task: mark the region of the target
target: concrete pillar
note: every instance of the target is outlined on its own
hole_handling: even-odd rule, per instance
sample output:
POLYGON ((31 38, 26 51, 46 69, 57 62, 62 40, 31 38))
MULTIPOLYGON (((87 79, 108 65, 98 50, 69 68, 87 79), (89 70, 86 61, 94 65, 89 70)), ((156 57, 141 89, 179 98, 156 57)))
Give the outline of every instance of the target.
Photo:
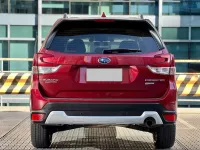
POLYGON ((163 0, 158 0, 158 29, 160 36, 162 33, 162 18, 163 4, 163 0))
MULTIPOLYGON (((8 58, 10 58, 10 45, 11 39, 10 41, 11 35, 10 37, 11 33, 11 27, 10 22, 7 26, 7 33, 8 41, 7 42, 8 46, 7 44, 8 52, 8 58)), ((12 61, 6 61, 8 62, 2 61, 3 68, 5 66, 3 65, 7 63, 8 68, 6 69, 10 70, 10 62, 12 61)), ((4 72, 5 67, 3 70, 4 72)))
POLYGON ((41 49, 42 35, 42 27, 41 22, 42 8, 42 0, 38 0, 38 9, 37 22, 38 20, 37 25, 38 29, 37 42, 38 47, 37 48, 39 52, 40 47, 41 49))

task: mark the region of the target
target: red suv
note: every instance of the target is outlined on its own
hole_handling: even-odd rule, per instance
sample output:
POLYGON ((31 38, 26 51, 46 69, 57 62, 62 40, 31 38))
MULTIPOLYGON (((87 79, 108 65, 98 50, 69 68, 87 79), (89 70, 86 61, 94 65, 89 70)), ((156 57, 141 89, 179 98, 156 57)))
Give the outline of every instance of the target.
POLYGON ((63 18, 56 21, 38 53, 34 55, 33 68, 33 77, 31 93, 31 137, 33 146, 40 148, 46 148, 50 146, 53 133, 70 129, 75 128, 101 124, 106 125, 122 125, 129 128, 145 131, 153 134, 154 141, 156 148, 168 148, 173 146, 175 140, 176 124, 177 91, 175 81, 175 67, 174 56, 168 52, 157 31, 148 19, 126 18, 98 17, 96 18, 63 18))

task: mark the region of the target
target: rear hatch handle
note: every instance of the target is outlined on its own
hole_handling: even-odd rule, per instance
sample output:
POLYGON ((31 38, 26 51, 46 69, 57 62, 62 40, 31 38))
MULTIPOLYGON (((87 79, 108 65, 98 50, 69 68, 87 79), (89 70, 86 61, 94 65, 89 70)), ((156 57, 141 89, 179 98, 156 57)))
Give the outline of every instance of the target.
POLYGON ((156 62, 163 63, 169 62, 168 63, 170 62, 170 55, 168 54, 158 54, 160 55, 155 55, 154 58, 157 59, 156 62))

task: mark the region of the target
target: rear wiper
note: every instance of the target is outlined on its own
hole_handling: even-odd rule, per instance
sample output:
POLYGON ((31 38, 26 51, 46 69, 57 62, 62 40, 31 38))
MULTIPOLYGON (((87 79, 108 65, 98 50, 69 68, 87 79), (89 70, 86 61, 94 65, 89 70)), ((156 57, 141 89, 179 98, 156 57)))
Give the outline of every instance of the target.
POLYGON ((143 52, 141 50, 137 49, 128 49, 120 48, 118 49, 105 49, 103 50, 103 54, 113 54, 126 53, 139 52, 143 52))

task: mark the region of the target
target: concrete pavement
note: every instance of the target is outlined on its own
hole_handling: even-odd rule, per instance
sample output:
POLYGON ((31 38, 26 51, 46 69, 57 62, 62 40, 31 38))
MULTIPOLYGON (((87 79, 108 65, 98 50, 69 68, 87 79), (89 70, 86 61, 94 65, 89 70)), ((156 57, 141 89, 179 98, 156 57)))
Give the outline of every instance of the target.
MULTIPOLYGON (((53 149, 82 150, 116 150, 120 149, 124 150, 139 149, 137 150, 150 149, 155 149, 153 142, 152 134, 116 126, 116 127, 107 127, 98 128, 100 127, 88 128, 80 128, 62 132, 56 133, 53 136, 53 144, 49 147, 53 149)), ((30 128, 29 107, 22 107, 18 108, 12 107, 8 108, 1 108, 0 117, 0 149, 4 150, 17 149, 34 149, 31 144, 30 137, 30 128), (18 109, 24 112, 15 111, 18 109)), ((199 108, 179 108, 178 111, 177 127, 177 131, 176 142, 172 150, 188 150, 186 149, 199 150, 200 148, 200 115, 197 115, 200 113, 199 108)))

